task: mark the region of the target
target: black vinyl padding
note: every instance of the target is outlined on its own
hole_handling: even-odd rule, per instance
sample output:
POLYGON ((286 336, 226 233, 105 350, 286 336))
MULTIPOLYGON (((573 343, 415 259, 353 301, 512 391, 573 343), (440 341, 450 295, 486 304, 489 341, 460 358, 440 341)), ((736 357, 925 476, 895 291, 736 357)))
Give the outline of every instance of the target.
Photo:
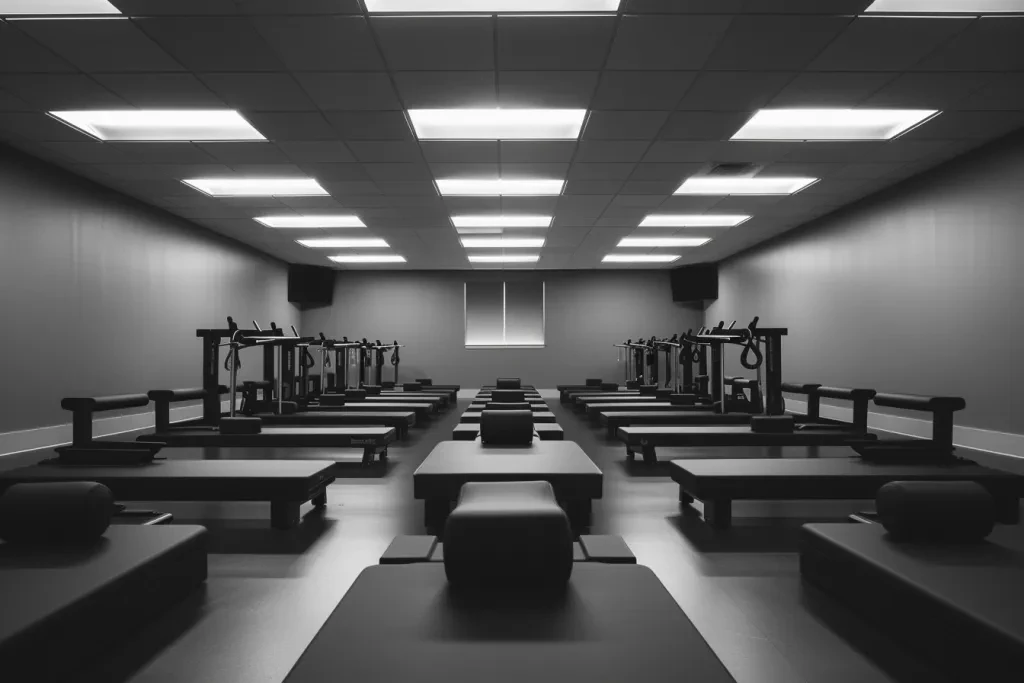
MULTIPOLYGON (((151 400, 172 403, 199 400, 205 398, 207 394, 207 390, 200 388, 191 388, 187 389, 170 389, 152 390, 148 392, 148 396, 151 400)), ((220 385, 218 388, 218 394, 226 394, 229 390, 227 386, 220 385)))
POLYGON ((808 395, 820 387, 822 385, 811 383, 807 384, 801 383, 783 383, 780 385, 782 391, 786 393, 804 394, 808 395))
POLYGON ((599 378, 589 378, 585 380, 585 386, 590 387, 599 387, 603 385, 603 380, 599 378))
POLYGON ((845 388, 820 386, 813 392, 820 397, 851 401, 868 400, 877 395, 874 389, 852 388, 845 388))
POLYGON ((604 382, 600 384, 601 391, 619 391, 619 384, 612 382, 604 382))
POLYGON ((324 406, 337 407, 345 405, 347 397, 343 394, 322 394, 319 398, 320 404, 324 406))
POLYGON ((533 442, 534 428, 532 410, 527 409, 509 410, 485 410, 481 413, 480 422, 480 436, 483 443, 493 445, 528 445, 533 442))
POLYGON ((149 398, 146 394, 126 394, 97 397, 75 397, 62 399, 61 404, 62 409, 73 411, 80 411, 99 412, 136 407, 148 406, 149 398))
POLYGON ((521 403, 526 401, 526 392, 523 390, 514 390, 496 389, 491 391, 491 401, 502 403, 521 403))
POLYGON ((416 379, 415 382, 425 387, 428 386, 432 386, 432 379, 426 378, 419 378, 421 379, 416 379))
POLYGON ((696 404, 696 394, 689 394, 686 393, 682 394, 671 394, 669 397, 669 402, 673 405, 678 405, 691 406, 696 404))
POLYGON ((0 496, 0 538, 12 544, 59 546, 61 544, 91 542, 100 537, 108 528, 115 509, 114 498, 109 488, 95 482, 19 483, 6 489, 0 496))
POLYGON ((521 379, 517 378, 497 378, 495 388, 498 389, 521 389, 522 387, 521 379))
POLYGON ((522 410, 533 411, 531 404, 527 402, 507 403, 492 401, 484 404, 484 410, 502 410, 506 411, 511 410, 522 410))
POLYGON ((364 385, 361 387, 363 391, 365 391, 367 396, 381 395, 383 386, 379 385, 364 385))
POLYGON ((196 526, 172 525, 149 526, 115 525, 93 542, 56 551, 48 547, 20 546, 0 543, 0 677, 7 681, 57 682, 84 680, 82 668, 102 658, 109 650, 122 648, 165 611, 204 583, 207 573, 206 529, 196 526))
POLYGON ((365 399, 368 394, 365 389, 356 389, 352 390, 346 390, 344 393, 344 397, 347 399, 356 400, 360 400, 365 399))
POLYGON ((645 384, 639 386, 640 395, 655 395, 658 389, 659 388, 657 384, 645 384))
POLYGON ((752 378, 734 377, 730 383, 733 386, 741 388, 750 388, 758 386, 758 381, 752 378))
POLYGON ((219 420, 218 425, 219 433, 228 435, 249 434, 259 434, 262 430, 262 420, 258 417, 234 416, 236 417, 223 417, 219 420))
POLYGON ((975 482, 924 482, 891 482, 880 488, 876 498, 876 508, 881 522, 894 539, 899 541, 964 542, 980 541, 991 533, 996 523, 996 512, 994 499, 987 489, 975 482))
POLYGON ((1024 667, 1024 538, 1019 526, 998 526, 987 540, 972 544, 924 543, 896 543, 880 524, 806 524, 800 535, 800 566, 804 579, 846 605, 890 639, 926 659, 952 681, 1006 683, 1019 681, 1024 667))
POLYGON ((879 393, 874 396, 874 403, 879 406, 926 412, 945 411, 956 411, 963 410, 966 406, 965 399, 958 397, 934 397, 903 394, 879 393))
POLYGON ((518 482, 469 482, 462 487, 457 504, 446 521, 443 538, 445 571, 449 581, 456 589, 480 591, 545 590, 563 588, 571 575, 573 567, 573 535, 568 517, 557 501, 551 484, 545 481, 518 482))
POLYGON ((414 392, 423 390, 423 384, 419 382, 414 382, 412 383, 407 383, 403 384, 403 390, 407 392, 414 392))
POLYGON ((794 417, 790 415, 768 416, 759 415, 751 417, 750 422, 751 431, 755 433, 787 434, 794 432, 795 422, 794 417))

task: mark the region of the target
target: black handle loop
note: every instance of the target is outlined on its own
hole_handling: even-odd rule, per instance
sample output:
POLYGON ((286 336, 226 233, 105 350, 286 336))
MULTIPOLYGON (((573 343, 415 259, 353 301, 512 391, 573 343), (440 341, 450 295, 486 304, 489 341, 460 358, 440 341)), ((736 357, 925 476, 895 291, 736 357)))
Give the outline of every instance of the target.
POLYGON ((755 370, 760 368, 763 362, 763 355, 759 347, 759 343, 757 337, 752 334, 749 334, 743 351, 740 358, 741 363, 745 369, 755 370), (748 359, 751 352, 756 359, 751 363, 748 359))

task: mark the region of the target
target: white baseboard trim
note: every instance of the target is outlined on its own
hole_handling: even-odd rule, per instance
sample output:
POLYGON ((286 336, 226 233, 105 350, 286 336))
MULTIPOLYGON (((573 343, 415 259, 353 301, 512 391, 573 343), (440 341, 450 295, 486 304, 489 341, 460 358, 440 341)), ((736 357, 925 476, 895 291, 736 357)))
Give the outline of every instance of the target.
MULTIPOLYGON (((57 447, 72 443, 72 423, 62 424, 12 432, 0 433, 0 457, 40 449, 57 447)), ((155 423, 155 417, 152 409, 147 411, 97 419, 93 420, 93 432, 95 439, 153 427, 155 423)), ((170 417, 172 424, 202 417, 202 404, 171 408, 170 417)), ((222 401, 222 410, 227 411, 230 406, 230 401, 222 401)))
MULTIPOLYGON (((993 431, 961 426, 954 426, 954 444, 959 447, 986 452, 994 455, 1019 459, 1024 459, 1024 434, 1017 434, 993 431)), ((897 434, 922 438, 930 438, 932 430, 931 421, 875 412, 868 412, 868 426, 872 429, 897 434)), ((820 403, 820 413, 822 417, 846 421, 852 420, 852 408, 820 403)), ((807 402, 786 397, 787 412, 806 414, 807 402)))

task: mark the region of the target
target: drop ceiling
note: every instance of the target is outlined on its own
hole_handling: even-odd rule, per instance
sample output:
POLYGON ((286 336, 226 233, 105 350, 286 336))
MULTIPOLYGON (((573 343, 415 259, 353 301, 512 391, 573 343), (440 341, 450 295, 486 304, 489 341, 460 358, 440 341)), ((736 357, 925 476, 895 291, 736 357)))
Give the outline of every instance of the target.
POLYGON ((460 269, 495 265, 470 263, 451 219, 453 215, 525 214, 554 216, 551 227, 504 229, 506 238, 545 237, 538 262, 504 266, 553 270, 653 266, 601 263, 624 237, 712 237, 703 247, 633 249, 638 254, 682 253, 679 264, 720 259, 899 182, 1024 125, 1024 16, 899 17, 862 14, 870 0, 623 0, 619 14, 578 16, 369 16, 359 0, 111 0, 124 18, 0 21, 0 141, 292 263, 352 268, 460 269), (100 142, 50 117, 48 110, 235 108, 268 139, 261 142, 157 143, 100 142), (865 142, 765 142, 729 140, 758 109, 770 107, 939 109, 940 116, 893 140, 865 142), (460 107, 586 108, 589 114, 579 141, 417 141, 405 110, 460 107), (755 163, 763 176, 807 176, 821 181, 792 196, 674 196, 683 180, 720 163, 755 163), (184 178, 246 176, 315 177, 328 197, 213 198, 182 184, 184 178), (535 197, 441 197, 436 179, 498 176, 565 179, 561 195, 535 197), (341 252, 307 248, 294 241, 313 238, 384 238, 405 264, 333 264, 328 257, 341 252), (637 228, 648 214, 745 214, 753 217, 733 228, 637 228), (271 229, 253 220, 264 215, 355 214, 367 228, 271 229))

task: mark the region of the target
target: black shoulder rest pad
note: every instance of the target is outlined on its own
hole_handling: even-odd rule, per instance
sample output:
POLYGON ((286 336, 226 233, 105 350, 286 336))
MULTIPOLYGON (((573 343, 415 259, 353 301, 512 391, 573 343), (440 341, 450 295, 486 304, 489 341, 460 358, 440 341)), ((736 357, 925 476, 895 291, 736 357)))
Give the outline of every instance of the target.
POLYGON ((422 378, 420 379, 416 379, 415 382, 425 387, 428 386, 432 386, 432 379, 426 378, 422 378))
POLYGON ((603 380, 598 378, 589 378, 585 380, 585 386, 590 387, 599 387, 603 384, 603 380))
POLYGON ((814 393, 821 397, 854 401, 870 399, 876 395, 875 389, 853 389, 821 386, 815 389, 814 393))
POLYGON ((495 389, 522 389, 521 379, 517 378, 497 378, 495 389))
POLYGON ((416 382, 412 383, 407 383, 403 384, 403 390, 407 392, 422 391, 423 387, 422 383, 416 382))
POLYGON ((207 394, 206 390, 199 388, 191 389, 176 389, 152 390, 147 393, 150 400, 157 401, 163 401, 171 403, 203 399, 207 394))
POLYGON ((956 411, 963 410, 966 406, 966 400, 960 397, 933 397, 914 395, 881 393, 874 396, 874 403, 879 406, 905 409, 909 410, 929 412, 944 411, 956 411))
POLYGON ((782 382, 782 390, 788 394, 809 394, 813 391, 821 386, 820 384, 801 384, 794 382, 782 382))
POLYGON ((86 410, 92 412, 99 412, 126 408, 147 406, 150 398, 144 394, 126 394, 100 397, 78 398, 64 398, 61 402, 62 409, 73 411, 86 410))
POLYGON ((752 379, 739 377, 731 378, 732 380, 731 385, 742 388, 747 388, 754 387, 758 384, 756 379, 752 379))

